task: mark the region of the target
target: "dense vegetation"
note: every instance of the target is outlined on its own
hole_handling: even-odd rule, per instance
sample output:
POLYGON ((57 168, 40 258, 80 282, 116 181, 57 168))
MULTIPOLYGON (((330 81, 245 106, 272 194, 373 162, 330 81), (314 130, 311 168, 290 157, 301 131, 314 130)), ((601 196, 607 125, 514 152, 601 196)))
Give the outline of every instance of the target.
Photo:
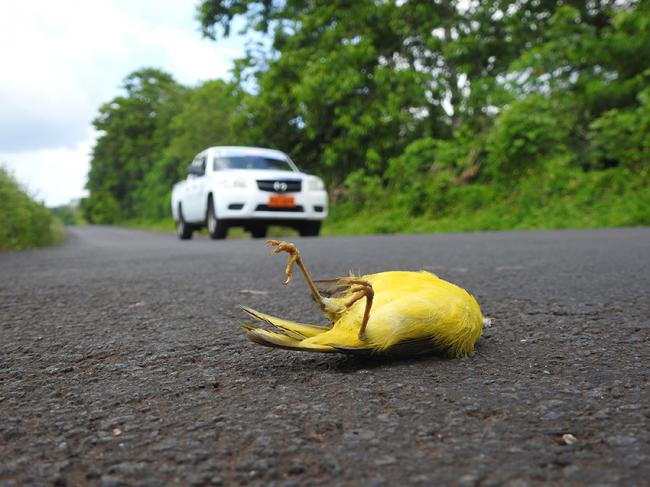
POLYGON ((78 204, 71 203, 67 205, 62 205, 54 207, 49 207, 49 210, 65 225, 80 225, 86 223, 82 215, 78 204))
POLYGON ((63 234, 61 222, 42 204, 35 202, 20 186, 16 181, 4 168, 0 166, 0 251, 13 250, 19 250, 56 243, 62 240, 63 234))
POLYGON ((326 231, 337 233, 635 225, 650 224, 650 65, 650 2, 522 0, 492 0, 483 2, 377 1, 336 2, 289 0, 202 0, 197 16, 205 35, 217 40, 229 33, 234 17, 245 16, 246 29, 268 39, 269 49, 251 45, 247 56, 236 63, 233 82, 209 81, 197 87, 182 86, 160 70, 142 69, 125 78, 125 94, 103 105, 94 126, 102 133, 94 150, 88 186, 91 196, 82 204, 88 220, 98 222, 168 218, 168 194, 195 153, 209 145, 228 144, 269 146, 289 152, 303 169, 325 177, 335 206, 326 231))

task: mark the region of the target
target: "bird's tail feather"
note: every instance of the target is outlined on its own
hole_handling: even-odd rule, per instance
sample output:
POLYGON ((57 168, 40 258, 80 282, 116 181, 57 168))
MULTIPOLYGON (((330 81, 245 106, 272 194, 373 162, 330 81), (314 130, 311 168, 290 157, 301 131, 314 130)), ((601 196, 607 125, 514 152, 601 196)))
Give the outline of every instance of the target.
POLYGON ((285 349, 318 352, 336 352, 335 348, 325 345, 319 345, 304 342, 304 339, 325 332, 331 328, 327 327, 293 322, 262 313, 246 307, 242 306, 240 308, 250 316, 258 321, 272 326, 272 330, 264 328, 257 323, 248 323, 242 322, 241 325, 246 332, 248 338, 255 343, 266 346, 285 349))
POLYGON ((268 324, 280 330, 282 330, 284 334, 298 340, 318 335, 330 329, 330 327, 294 322, 256 311, 250 308, 243 306, 239 307, 250 316, 258 321, 268 324))
POLYGON ((253 342, 262 345, 277 348, 281 348, 290 350, 294 350, 316 352, 336 352, 337 350, 332 347, 324 345, 319 345, 301 342, 281 333, 271 331, 261 328, 254 328, 246 331, 248 338, 253 342))

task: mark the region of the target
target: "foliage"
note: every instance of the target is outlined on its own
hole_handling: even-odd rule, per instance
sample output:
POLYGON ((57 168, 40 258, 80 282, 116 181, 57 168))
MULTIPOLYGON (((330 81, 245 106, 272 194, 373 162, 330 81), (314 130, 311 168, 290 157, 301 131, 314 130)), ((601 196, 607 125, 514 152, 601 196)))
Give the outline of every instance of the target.
POLYGON ((635 108, 609 110, 600 117, 591 123, 591 162, 596 167, 605 167, 613 165, 617 165, 630 170, 637 170, 647 174, 650 164, 650 89, 645 89, 638 97, 640 105, 635 108))
POLYGON ((450 204, 439 212, 411 213, 398 204, 379 211, 368 207, 361 211, 349 212, 347 206, 338 206, 334 208, 323 229, 324 235, 343 235, 356 234, 442 232, 526 229, 588 228, 650 225, 650 177, 637 178, 616 168, 600 171, 585 172, 573 168, 559 178, 554 175, 546 175, 522 180, 519 186, 509 194, 499 193, 492 184, 471 184, 459 187, 450 186, 447 197, 450 204))
POLYGON ((179 111, 169 121, 169 137, 158 160, 153 163, 152 169, 147 172, 142 183, 141 193, 148 206, 137 213, 141 217, 149 219, 160 218, 169 215, 169 203, 173 184, 186 176, 187 167, 197 152, 209 146, 220 145, 237 145, 238 140, 235 121, 239 115, 239 110, 244 94, 234 86, 221 80, 212 80, 192 89, 187 89, 184 102, 179 111))
POLYGON ((49 208, 52 213, 65 225, 78 225, 86 223, 81 214, 79 206, 67 205, 60 205, 62 206, 53 207, 49 208))
POLYGON ((425 229, 471 229, 640 224, 650 223, 645 204, 650 156, 650 71, 642 60, 650 59, 650 6, 649 2, 565 1, 558 0, 462 2, 396 1, 202 0, 196 10, 203 34, 214 39, 228 35, 236 17, 245 19, 245 31, 267 39, 269 49, 252 49, 234 65, 234 82, 212 81, 194 88, 179 86, 168 74, 146 68, 130 75, 124 82, 125 94, 103 106, 94 125, 103 133, 95 148, 84 210, 90 221, 103 222, 167 217, 170 189, 194 154, 212 144, 260 145, 288 151, 302 169, 323 176, 336 198, 332 221, 340 228, 386 232, 425 229))
POLYGON ((89 173, 87 186, 91 196, 84 201, 84 211, 88 220, 99 223, 112 223, 147 211, 148 203, 147 194, 142 192, 142 181, 161 158, 170 134, 170 120, 178 110, 184 90, 169 74, 148 67, 130 74, 122 84, 127 96, 118 97, 102 106, 99 115, 92 123, 101 134, 93 150, 91 168, 89 173))
POLYGON ((0 167, 0 251, 19 250, 58 243, 64 238, 61 224, 44 205, 33 200, 4 168, 0 167))
POLYGON ((514 102, 498 116, 486 142, 487 158, 493 178, 516 180, 525 175, 530 175, 538 171, 542 162, 569 152, 568 145, 572 128, 575 124, 574 115, 542 95, 532 94, 514 102))
POLYGON ((171 188, 183 175, 193 156, 200 150, 210 145, 236 143, 234 122, 244 95, 237 87, 219 80, 209 81, 193 89, 178 85, 170 75, 159 70, 147 68, 134 72, 125 79, 123 86, 125 93, 102 106, 94 124, 101 134, 94 149, 87 186, 91 195, 83 203, 84 216, 90 221, 97 223, 112 223, 136 218, 159 219, 168 215, 171 188))
MULTIPOLYGON (((170 140, 167 147, 167 154, 173 158, 189 163, 194 155, 198 152, 197 147, 204 147, 210 145, 234 145, 237 141, 237 132, 235 128, 235 120, 241 105, 244 94, 235 86, 220 80, 213 80, 205 83, 190 91, 186 102, 179 113, 171 120, 171 129, 174 135, 170 140)), ((182 172, 176 173, 176 177, 184 176, 185 167, 181 167, 182 172)))

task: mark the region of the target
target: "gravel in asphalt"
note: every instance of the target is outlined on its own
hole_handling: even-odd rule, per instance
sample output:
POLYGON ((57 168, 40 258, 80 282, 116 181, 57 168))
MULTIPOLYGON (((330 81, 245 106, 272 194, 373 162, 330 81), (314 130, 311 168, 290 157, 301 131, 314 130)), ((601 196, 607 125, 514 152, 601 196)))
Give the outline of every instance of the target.
POLYGON ((237 325, 242 316, 238 304, 299 321, 323 322, 299 276, 288 288, 281 285, 286 258, 268 255, 260 240, 212 241, 204 237, 181 243, 173 235, 107 227, 70 228, 61 247, 0 255, 0 485, 373 485, 648 485, 650 477, 650 397, 648 378, 650 351, 650 229, 559 231, 294 239, 316 279, 389 270, 429 270, 472 292, 495 325, 485 331, 474 357, 460 360, 434 356, 399 360, 299 353, 260 347, 247 341, 237 325))

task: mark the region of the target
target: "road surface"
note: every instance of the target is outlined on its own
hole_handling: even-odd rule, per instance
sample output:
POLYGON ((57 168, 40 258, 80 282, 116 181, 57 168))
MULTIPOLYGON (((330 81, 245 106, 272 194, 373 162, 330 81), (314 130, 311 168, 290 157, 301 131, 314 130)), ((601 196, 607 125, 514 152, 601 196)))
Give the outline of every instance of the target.
POLYGON ((648 485, 650 474, 650 229, 495 233, 295 239, 316 278, 394 269, 427 269, 470 290, 495 323, 480 340, 476 355, 469 359, 425 358, 393 360, 299 353, 260 347, 246 341, 238 326, 238 303, 295 320, 320 321, 300 276, 287 288, 281 285, 286 257, 270 256, 259 240, 212 241, 204 237, 181 243, 173 235, 105 227, 71 228, 61 247, 0 255, 0 484, 5 485, 389 485, 648 485))

